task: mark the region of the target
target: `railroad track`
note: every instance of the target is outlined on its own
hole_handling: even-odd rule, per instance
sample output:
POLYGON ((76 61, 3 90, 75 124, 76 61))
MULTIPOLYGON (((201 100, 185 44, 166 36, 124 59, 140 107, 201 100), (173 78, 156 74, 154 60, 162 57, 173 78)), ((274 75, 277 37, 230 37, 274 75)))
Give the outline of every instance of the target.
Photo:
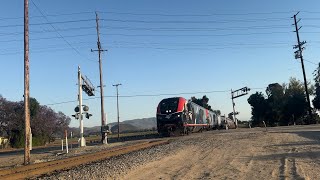
POLYGON ((87 164, 98 161, 110 158, 111 157, 129 153, 132 152, 160 145, 169 143, 168 140, 158 140, 154 141, 144 142, 136 144, 123 147, 114 148, 109 150, 102 151, 94 153, 77 156, 53 161, 34 164, 3 170, 0 171, 0 179, 2 180, 11 179, 9 180, 18 179, 33 178, 41 175, 50 173, 54 171, 67 170, 80 165, 87 164))

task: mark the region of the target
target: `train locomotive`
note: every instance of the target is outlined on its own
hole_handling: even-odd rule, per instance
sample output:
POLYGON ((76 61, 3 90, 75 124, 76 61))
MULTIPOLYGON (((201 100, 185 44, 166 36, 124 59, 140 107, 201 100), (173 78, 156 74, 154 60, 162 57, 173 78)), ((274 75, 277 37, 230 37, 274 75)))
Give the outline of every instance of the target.
POLYGON ((180 97, 171 97, 173 98, 168 98, 161 100, 157 108, 157 116, 156 114, 158 133, 163 136, 170 135, 168 136, 177 135, 181 135, 188 134, 191 132, 195 132, 212 129, 217 129, 223 127, 223 122, 221 122, 220 116, 217 116, 216 113, 185 99, 186 98, 180 97))

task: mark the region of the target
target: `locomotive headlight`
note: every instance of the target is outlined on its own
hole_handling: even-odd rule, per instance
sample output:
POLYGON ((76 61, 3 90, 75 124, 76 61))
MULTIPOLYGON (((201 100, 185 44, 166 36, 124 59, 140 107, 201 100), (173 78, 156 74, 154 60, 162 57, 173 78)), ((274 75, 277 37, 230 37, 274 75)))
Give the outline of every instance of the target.
POLYGON ((178 117, 180 117, 179 113, 177 116, 178 117))

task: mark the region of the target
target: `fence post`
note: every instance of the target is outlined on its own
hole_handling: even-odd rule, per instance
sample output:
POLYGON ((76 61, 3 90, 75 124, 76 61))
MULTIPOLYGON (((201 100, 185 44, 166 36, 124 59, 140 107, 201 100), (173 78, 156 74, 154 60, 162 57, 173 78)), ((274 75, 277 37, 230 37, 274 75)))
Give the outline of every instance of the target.
POLYGON ((64 150, 63 145, 63 138, 61 141, 62 148, 62 152, 64 150))
POLYGON ((68 141, 67 134, 68 136, 67 131, 66 129, 65 131, 65 135, 66 147, 66 151, 68 155, 68 141))

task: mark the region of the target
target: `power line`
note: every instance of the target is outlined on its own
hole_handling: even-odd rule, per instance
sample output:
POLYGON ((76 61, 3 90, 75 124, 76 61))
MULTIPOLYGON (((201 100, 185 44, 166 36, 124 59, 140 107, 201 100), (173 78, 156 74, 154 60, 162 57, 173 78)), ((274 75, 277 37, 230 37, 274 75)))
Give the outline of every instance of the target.
MULTIPOLYGON (((112 36, 117 36, 136 37, 182 37, 186 37, 184 36, 191 37, 210 37, 229 36, 242 36, 259 35, 263 35, 282 34, 286 34, 289 32, 283 31, 284 32, 278 31, 280 32, 267 32, 247 33, 237 33, 217 34, 134 34, 114 33, 106 34, 108 33, 102 33, 103 35, 112 36)), ((57 39, 61 38, 61 36, 59 37, 52 37, 34 38, 29 39, 31 40, 42 40, 53 39, 57 39)), ((80 35, 75 35, 63 36, 66 37, 72 37, 91 36, 96 34, 78 34, 80 35)), ((4 40, 0 41, 1 42, 12 42, 21 41, 23 40, 14 39, 12 40, 4 40)), ((319 33, 320 35, 320 32, 319 32, 313 31, 315 32, 302 32, 302 34, 315 34, 319 33)))
MULTIPOLYGON (((62 37, 44 37, 42 38, 32 38, 29 40, 43 40, 54 39, 58 39, 62 37)), ((94 34, 78 34, 80 35, 75 35, 63 36, 68 38, 72 37, 76 37, 89 36, 96 35, 94 34)), ((1 42, 12 42, 17 41, 19 42, 24 40, 16 39, 12 39, 14 40, 6 40, 0 41, 1 42)))
MULTIPOLYGON (((286 46, 290 43, 280 43, 278 44, 271 45, 265 44, 256 45, 246 44, 241 44, 234 46, 227 46, 221 47, 214 45, 207 45, 207 49, 205 45, 203 46, 197 46, 191 47, 193 46, 186 47, 182 47, 180 46, 176 48, 174 47, 170 48, 166 46, 167 47, 155 46, 149 46, 121 45, 114 44, 113 46, 108 46, 108 48, 113 49, 111 48, 136 49, 148 49, 161 50, 176 51, 197 50, 203 50, 207 51, 216 50, 222 50, 227 49, 238 50, 242 48, 258 49, 265 48, 270 48, 289 47, 290 46, 286 46), (212 48, 215 47, 217 48, 212 48)), ((34 50, 30 52, 32 53, 55 52, 61 51, 65 51, 70 49, 72 48, 51 48, 54 46, 47 48, 41 48, 38 50, 34 50)), ((0 53, 0 55, 12 55, 21 54, 24 52, 22 51, 13 51, 15 52, 0 53)), ((12 49, 6 49, 2 51, 9 51, 12 49)), ((86 45, 88 46, 81 46, 84 47, 90 47, 90 45, 86 45)))
MULTIPOLYGON (((111 48, 122 49, 120 48, 127 49, 149 49, 160 50, 177 51, 196 50, 203 50, 207 51, 214 50, 219 50, 228 49, 237 50, 242 48, 246 48, 247 47, 243 46, 237 48, 232 46, 226 47, 221 47, 213 48, 207 47, 209 48, 201 47, 190 47, 170 48, 162 47, 142 46, 126 46, 120 45, 118 46, 108 46, 108 48, 113 49, 111 48)), ((29 51, 32 53, 55 52, 62 51, 66 51, 71 49, 73 48, 41 48, 41 50, 39 50, 29 51)), ((279 44, 278 46, 276 45, 273 46, 271 45, 267 46, 253 47, 250 47, 250 49, 271 48, 279 48, 279 44)), ((0 55, 12 55, 21 54, 24 52, 22 51, 16 51, 14 52, 0 53, 0 55)), ((90 47, 89 44, 88 46, 84 46, 86 47, 90 47)))
MULTIPOLYGON (((144 45, 140 47, 161 47, 162 45, 166 47, 171 46, 177 46, 182 48, 187 47, 227 47, 246 46, 257 46, 270 47, 270 43, 268 42, 254 43, 207 43, 192 43, 187 42, 183 43, 172 43, 164 42, 166 43, 146 42, 139 42, 119 41, 113 41, 108 43, 114 45, 110 47, 125 46, 127 46, 144 45)), ((291 45, 290 43, 286 42, 274 42, 271 47, 275 45, 291 45)), ((41 49, 56 48, 54 47, 62 45, 60 44, 53 44, 55 45, 51 45, 46 48, 39 48, 41 49)), ((84 44, 93 43, 91 42, 79 42, 75 43, 72 44, 84 44)), ((10 50, 11 49, 6 49, 2 51, 10 50)), ((84 45, 79 45, 82 46, 84 45)))
MULTIPOLYGON (((95 13, 92 11, 89 11, 85 12, 78 12, 70 13, 54 14, 49 14, 45 16, 49 17, 62 16, 78 15, 83 14, 95 13)), ((11 20, 22 19, 25 17, 8 17, 4 18, 0 18, 0 20, 11 20)), ((29 19, 36 18, 43 18, 43 16, 30 16, 29 19)))
MULTIPOLYGON (((229 90, 214 90, 216 91, 212 91, 196 92, 189 92, 177 93, 159 94, 147 94, 129 95, 125 95, 123 96, 119 95, 119 97, 126 98, 143 97, 153 97, 168 96, 185 95, 202 94, 218 93, 229 92, 229 90)), ((46 106, 55 105, 64 104, 69 103, 76 102, 79 100, 69 100, 71 101, 56 102, 58 103, 45 104, 46 106)), ((92 97, 94 98, 88 98, 82 100, 87 100, 100 99, 100 97, 92 97)), ((118 96, 105 96, 103 97, 110 98, 115 98, 118 96)))
POLYGON ((185 37, 185 36, 189 37, 193 36, 200 37, 209 37, 226 36, 240 36, 257 35, 261 35, 278 34, 286 34, 290 32, 258 32, 256 33, 237 33, 219 34, 132 34, 114 33, 103 33, 103 35, 112 36, 119 36, 136 37, 146 37, 150 36, 159 37, 185 37))
POLYGON ((288 27, 286 26, 255 26, 237 27, 230 27, 212 28, 192 27, 193 28, 187 27, 172 28, 164 27, 141 27, 123 26, 102 26, 102 28, 107 29, 123 30, 134 31, 139 30, 158 31, 180 31, 178 32, 185 31, 212 31, 219 31, 238 30, 236 31, 243 30, 248 30, 257 29, 261 30, 272 29, 283 29, 288 27))
MULTIPOLYGON (((257 12, 237 13, 217 13, 197 14, 182 14, 162 13, 142 13, 126 12, 106 11, 98 11, 99 13, 106 14, 126 15, 141 16, 155 16, 176 17, 200 17, 205 16, 203 17, 220 16, 237 16, 258 15, 265 15, 284 14, 290 14, 297 11, 285 11, 265 12, 257 12)), ((93 11, 85 11, 81 12, 61 13, 49 14, 45 16, 50 17, 69 16, 76 15, 88 14, 92 14, 95 12, 93 11)), ((8 20, 23 19, 23 17, 2 17, 4 18, 0 18, 0 20, 8 20)), ((320 12, 314 11, 299 11, 301 12, 309 14, 320 14, 320 12)), ((43 16, 30 16, 31 20, 33 18, 43 18, 43 16)))
MULTIPOLYGON (((218 13, 198 14, 180 14, 160 13, 139 13, 125 12, 105 11, 99 11, 99 13, 106 14, 126 15, 141 16, 156 16, 175 17, 202 17, 221 16, 236 16, 255 15, 266 15, 271 14, 269 15, 278 14, 289 14, 293 12, 294 11, 272 12, 262 12, 242 13, 218 13)), ((88 14, 92 14, 95 12, 93 11, 86 11, 82 12, 65 13, 57 14, 48 14, 45 16, 50 17, 68 16, 77 15, 88 14)), ((23 17, 2 17, 4 18, 0 18, 0 20, 10 20, 23 19, 23 17)), ((37 18, 43 18, 43 16, 30 16, 30 19, 37 18)), ((320 13, 320 12, 309 12, 305 11, 305 13, 320 13)))
MULTIPOLYGON (((286 26, 256 26, 236 27, 232 27, 212 28, 203 28, 199 27, 195 28, 194 27, 190 28, 191 27, 178 28, 158 27, 150 27, 152 28, 140 27, 120 26, 103 26, 101 27, 105 29, 116 30, 123 30, 134 31, 138 30, 159 31, 180 31, 178 32, 185 31, 196 31, 194 32, 201 31, 218 31, 235 30, 239 31, 240 30, 262 29, 283 29, 288 27, 286 26)), ((69 28, 59 29, 56 30, 61 32, 64 31, 80 30, 89 29, 94 29, 95 27, 88 26, 86 27, 69 28)), ((23 32, 12 32, 8 33, 0 33, 0 36, 16 35, 23 34, 23 32)), ((56 32, 56 31, 50 30, 44 30, 40 31, 31 31, 32 35, 34 33, 47 33, 56 32)))
MULTIPOLYGON (((63 21, 49 22, 49 21, 46 23, 31 23, 28 25, 33 26, 45 25, 60 24, 75 23, 81 22, 85 22, 94 21, 94 19, 82 19, 78 20, 73 20, 63 21)), ((21 24, 15 24, 13 25, 4 25, 0 26, 0 28, 6 28, 17 27, 21 27, 25 25, 21 24)), ((46 16, 43 17, 46 18, 46 16)))
MULTIPOLYGON (((149 20, 151 21, 143 20, 123 19, 104 18, 100 20, 105 21, 121 22, 132 23, 158 23, 160 24, 165 23, 186 24, 191 23, 189 24, 212 23, 221 23, 240 22, 252 22, 271 21, 276 21, 289 20, 289 18, 271 18, 251 19, 232 19, 217 21, 219 20, 210 20, 200 21, 180 20, 149 20)), ((96 20, 94 19, 85 19, 73 20, 61 21, 49 22, 46 16, 41 16, 48 21, 47 22, 48 23, 30 23, 30 26, 48 25, 57 24, 75 23, 82 22, 88 22, 96 20)), ((4 25, 0 26, 1 28, 16 27, 20 27, 24 25, 22 24, 15 24, 11 25, 4 25)), ((310 18, 310 20, 318 19, 320 18, 310 18)), ((40 10, 39 8, 36 9, 40 10)))
MULTIPOLYGON (((94 27, 78 27, 76 28, 59 29, 57 28, 56 27, 57 31, 63 32, 62 31, 80 30, 89 29, 94 29, 94 27)), ((23 32, 13 32, 9 33, 0 33, 0 37, 1 36, 16 35, 23 34, 23 32)), ((53 30, 43 30, 41 31, 30 31, 31 34, 38 33, 46 33, 57 32, 53 30)))
MULTIPOLYGON (((106 34, 108 33, 102 33, 103 35, 112 36, 117 36, 136 37, 153 37, 151 36, 158 37, 186 37, 184 36, 193 37, 210 37, 229 36, 242 36, 257 35, 261 35, 280 34, 285 34, 289 33, 284 31, 282 32, 278 31, 280 32, 267 32, 247 33, 237 33, 217 34, 134 34, 114 33, 106 34)), ((53 39, 64 38, 61 36, 59 37, 51 37, 35 38, 29 39, 32 40, 36 40, 53 39)), ((63 36, 66 37, 74 37, 87 36, 96 35, 94 34, 78 34, 80 35, 75 35, 63 36)), ((21 40, 14 39, 12 40, 6 40, 0 41, 1 42, 6 42, 23 41, 21 40)), ((320 33, 320 32, 302 32, 305 33, 316 33, 320 33)))
POLYGON ((129 19, 125 20, 121 19, 116 19, 106 18, 104 19, 100 19, 103 21, 122 22, 129 23, 146 23, 150 24, 157 23, 159 24, 166 23, 172 24, 170 23, 179 24, 191 24, 210 23, 221 23, 240 22, 253 22, 270 21, 274 21, 291 20, 288 18, 273 18, 255 19, 232 19, 219 21, 209 20, 203 21, 177 20, 155 20, 151 21, 143 20, 137 20, 129 19))
MULTIPOLYGON (((156 31, 179 31, 177 32, 186 31, 190 32, 207 31, 211 31, 209 32, 218 31, 229 31, 234 30, 238 31, 245 30, 260 29, 258 30, 279 29, 287 29, 287 26, 257 26, 237 27, 233 27, 213 28, 194 28, 186 27, 182 28, 178 28, 158 27, 150 27, 152 28, 140 27, 120 26, 103 26, 102 29, 118 30, 139 31, 137 30, 156 31)), ((94 29, 96 27, 87 26, 86 27, 68 28, 60 29, 56 28, 57 31, 62 32, 76 30, 94 29)), ((29 33, 33 34, 36 33, 36 34, 57 32, 54 30, 44 30, 40 31, 32 31, 29 33)), ((0 33, 0 36, 4 36, 17 35, 23 34, 23 32, 11 32, 9 33, 0 33)), ((303 27, 305 27, 320 28, 320 26, 307 25, 303 27)), ((318 32, 303 32, 306 33, 320 33, 318 32)))
POLYGON ((311 64, 313 64, 317 66, 320 64, 318 63, 316 63, 312 61, 310 61, 306 59, 303 60, 311 64))
MULTIPOLYGON (((259 12, 239 13, 217 13, 197 14, 182 14, 162 13, 141 13, 125 12, 105 11, 97 11, 103 14, 111 14, 122 15, 143 16, 154 16, 175 17, 201 17, 222 16, 237 16, 258 15, 264 15, 285 14, 290 14, 296 11, 288 11, 268 12, 259 12)), ((63 13, 57 14, 59 13, 53 14, 48 14, 45 16, 50 17, 68 16, 77 15, 92 14, 95 12, 93 11, 85 11, 83 12, 63 13)), ((10 20, 23 19, 23 17, 2 17, 4 18, 0 18, 0 22, 2 20, 10 20)), ((312 11, 299 11, 301 12, 309 14, 320 14, 320 12, 312 11)), ((30 19, 37 18, 43 18, 43 16, 30 16, 30 19)))
POLYGON ((124 12, 106 11, 100 11, 100 13, 105 14, 129 15, 140 16, 154 16, 179 17, 199 17, 221 16, 232 16, 257 15, 277 14, 288 14, 294 12, 292 11, 274 12, 260 12, 242 13, 218 13, 200 14, 177 14, 159 13, 140 13, 124 12))
MULTIPOLYGON (((221 43, 217 42, 213 43, 197 42, 161 42, 163 43, 157 42, 146 42, 138 41, 140 42, 126 41, 111 41, 111 43, 116 44, 130 44, 137 45, 135 44, 142 45, 163 45, 167 46, 174 45, 181 47, 182 46, 215 46, 219 47, 224 46, 254 46, 267 45, 272 43, 269 42, 251 43, 221 43)), ((271 42, 273 43, 271 44, 281 45, 291 45, 290 43, 286 42, 271 42)), ((320 41, 312 41, 315 42, 320 42, 320 41)))

